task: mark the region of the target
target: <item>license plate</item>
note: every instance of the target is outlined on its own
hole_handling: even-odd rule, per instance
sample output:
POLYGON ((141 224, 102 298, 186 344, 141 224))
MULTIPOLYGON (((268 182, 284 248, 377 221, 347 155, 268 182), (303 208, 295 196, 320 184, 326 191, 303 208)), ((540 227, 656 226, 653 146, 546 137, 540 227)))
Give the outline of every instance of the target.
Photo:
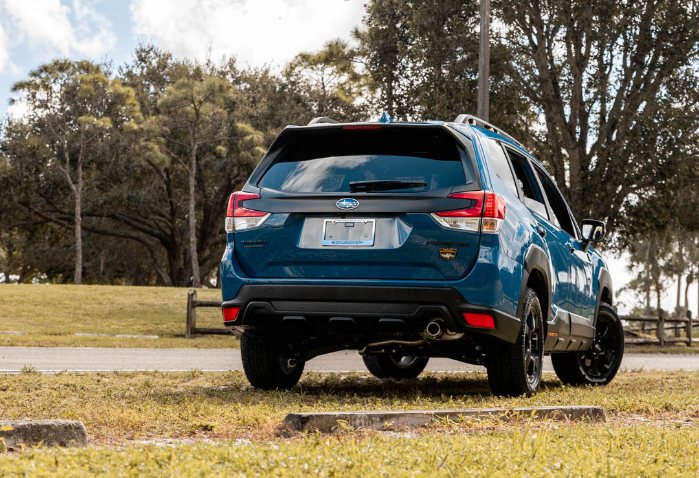
POLYGON ((324 219, 323 234, 321 244, 325 246, 358 247, 374 245, 375 227, 375 219, 324 219))

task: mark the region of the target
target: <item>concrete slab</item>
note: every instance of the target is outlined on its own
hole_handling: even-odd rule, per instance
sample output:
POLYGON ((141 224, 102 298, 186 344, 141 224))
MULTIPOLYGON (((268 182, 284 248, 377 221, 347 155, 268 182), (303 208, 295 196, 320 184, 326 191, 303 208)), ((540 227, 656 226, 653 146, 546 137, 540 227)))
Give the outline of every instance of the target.
POLYGON ((335 430, 342 424, 356 428, 382 430, 388 426, 413 427, 423 427, 437 419, 458 419, 467 417, 480 418, 497 416, 504 419, 529 417, 567 421, 578 420, 592 422, 602 422, 606 420, 606 415, 603 408, 595 406, 545 406, 543 407, 521 407, 508 409, 500 408, 435 410, 410 411, 358 412, 293 413, 286 416, 282 424, 282 430, 290 432, 331 432, 335 430))
POLYGON ((9 421, 0 421, 0 447, 4 441, 4 448, 11 449, 17 448, 21 445, 30 446, 42 445, 47 446, 61 446, 82 447, 87 445, 87 436, 85 428, 82 422, 75 420, 13 420, 9 421))

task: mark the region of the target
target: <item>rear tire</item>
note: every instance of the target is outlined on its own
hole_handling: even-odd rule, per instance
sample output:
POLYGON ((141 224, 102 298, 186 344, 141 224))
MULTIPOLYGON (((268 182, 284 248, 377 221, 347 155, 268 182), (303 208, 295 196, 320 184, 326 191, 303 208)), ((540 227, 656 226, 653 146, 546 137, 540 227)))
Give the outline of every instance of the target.
POLYGON ((241 338, 240 348, 244 372, 248 380, 253 387, 265 390, 282 389, 291 389, 299 380, 303 372, 305 361, 285 355, 279 346, 263 338, 253 337, 244 334, 241 338))
POLYGON ((409 356, 402 356, 394 354, 367 354, 362 356, 364 363, 371 374, 380 379, 413 379, 418 377, 425 368, 429 360, 427 357, 409 356))
POLYGON ((612 307, 603 302, 600 306, 596 325, 595 336, 592 344, 588 350, 581 352, 557 353, 551 355, 552 363, 555 371, 560 380, 565 384, 572 385, 606 385, 615 377, 621 364, 624 351, 624 335, 623 326, 618 316, 612 307))
POLYGON ((543 317, 539 300, 535 292, 528 287, 525 292, 520 310, 520 329, 516 342, 512 344, 501 344, 493 348, 489 355, 487 363, 488 379, 492 393, 502 396, 516 396, 525 395, 530 396, 536 392, 541 382, 544 340, 543 317))

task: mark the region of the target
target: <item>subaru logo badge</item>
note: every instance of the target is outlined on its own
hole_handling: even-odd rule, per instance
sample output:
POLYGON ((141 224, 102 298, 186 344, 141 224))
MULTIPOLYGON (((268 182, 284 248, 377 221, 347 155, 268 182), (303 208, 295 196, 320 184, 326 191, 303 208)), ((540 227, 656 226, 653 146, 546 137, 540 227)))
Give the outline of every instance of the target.
POLYGON ((347 210, 356 209, 359 205, 359 201, 355 199, 351 198, 345 198, 338 200, 336 203, 336 207, 340 209, 347 210))

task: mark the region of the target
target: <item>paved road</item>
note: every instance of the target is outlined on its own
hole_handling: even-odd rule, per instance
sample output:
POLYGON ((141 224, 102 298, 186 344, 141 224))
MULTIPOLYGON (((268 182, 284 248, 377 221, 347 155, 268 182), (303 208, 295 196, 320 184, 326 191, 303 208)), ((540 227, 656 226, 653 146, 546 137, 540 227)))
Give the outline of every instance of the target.
MULTIPOLYGON (((238 349, 185 349, 77 348, 11 347, 0 347, 0 373, 15 373, 21 371, 23 367, 30 366, 41 372, 76 371, 141 371, 146 370, 177 371, 197 369, 204 371, 218 371, 241 370, 242 366, 238 349)), ((622 370, 684 370, 699 371, 699 355, 627 354, 622 364, 622 370)), ((306 364, 306 370, 311 371, 335 372, 342 371, 365 371, 361 357, 354 351, 343 351, 315 358, 306 364)), ((466 371, 483 370, 482 368, 446 359, 431 359, 427 370, 438 371, 466 371)), ((550 361, 546 358, 545 371, 552 371, 550 361)))

